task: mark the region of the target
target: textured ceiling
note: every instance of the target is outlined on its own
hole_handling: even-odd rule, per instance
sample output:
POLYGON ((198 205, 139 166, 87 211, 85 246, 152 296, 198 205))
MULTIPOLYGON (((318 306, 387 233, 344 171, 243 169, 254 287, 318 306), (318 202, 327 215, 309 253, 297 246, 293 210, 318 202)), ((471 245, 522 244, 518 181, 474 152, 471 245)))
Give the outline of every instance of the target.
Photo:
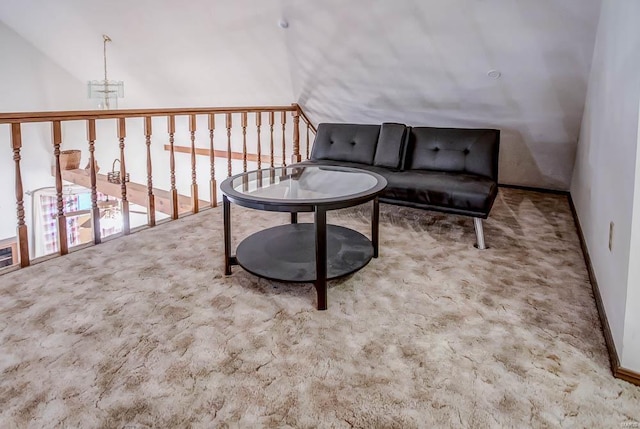
POLYGON ((582 114, 601 0, 344 0, 188 0, 113 0, 109 2, 78 0, 1 0, 0 20, 81 81, 102 78, 102 33, 110 34, 109 59, 110 78, 125 80, 126 97, 120 107, 160 107, 200 105, 280 104, 298 101, 314 121, 368 122, 397 121, 415 125, 493 127, 502 129, 501 182, 567 189, 570 178, 582 114), (498 69, 502 75, 497 81, 486 76, 489 70, 498 69), (284 31, 276 23, 284 17, 290 26, 284 31))

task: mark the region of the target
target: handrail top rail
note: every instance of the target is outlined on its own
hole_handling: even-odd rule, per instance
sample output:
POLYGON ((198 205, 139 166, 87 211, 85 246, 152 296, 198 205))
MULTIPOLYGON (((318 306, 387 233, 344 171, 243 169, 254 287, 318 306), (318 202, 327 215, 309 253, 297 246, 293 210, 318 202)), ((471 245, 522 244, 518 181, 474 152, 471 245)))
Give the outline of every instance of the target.
POLYGON ((133 109, 109 110, 86 110, 64 111, 22 112, 0 113, 0 124, 24 123, 33 122, 68 121, 94 119, 128 118, 135 117, 160 116, 180 116, 184 115, 220 113, 267 112, 296 112, 299 108, 297 104, 282 106, 252 106, 175 108, 133 109))

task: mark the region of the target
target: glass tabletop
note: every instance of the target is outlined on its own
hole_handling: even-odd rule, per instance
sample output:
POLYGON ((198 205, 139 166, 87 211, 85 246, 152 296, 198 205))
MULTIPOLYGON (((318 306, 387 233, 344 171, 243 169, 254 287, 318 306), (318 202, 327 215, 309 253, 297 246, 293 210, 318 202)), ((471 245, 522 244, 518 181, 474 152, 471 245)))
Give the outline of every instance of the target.
POLYGON ((380 175, 364 170, 351 168, 328 166, 308 166, 293 166, 271 169, 258 170, 237 175, 226 180, 222 187, 223 193, 249 198, 256 201, 265 201, 299 203, 312 203, 326 200, 347 199, 381 191, 386 185, 386 180, 380 175))

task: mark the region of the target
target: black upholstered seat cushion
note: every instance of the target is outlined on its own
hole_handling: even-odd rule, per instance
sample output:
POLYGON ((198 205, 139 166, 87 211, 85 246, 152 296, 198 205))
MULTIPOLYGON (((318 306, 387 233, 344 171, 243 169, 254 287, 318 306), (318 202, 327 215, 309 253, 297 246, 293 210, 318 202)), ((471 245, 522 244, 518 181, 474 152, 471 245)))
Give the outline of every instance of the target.
POLYGON ((380 131, 380 125, 341 124, 323 123, 318 126, 316 137, 312 149, 311 158, 315 160, 345 161, 369 165, 373 164, 377 144, 380 131))
POLYGON ((384 175, 388 182, 388 186, 381 197, 387 199, 404 201, 411 204, 404 204, 433 208, 438 207, 451 209, 459 214, 480 215, 487 217, 498 191, 497 183, 491 179, 475 175, 455 173, 428 171, 404 171, 384 175))
POLYGON ((379 174, 387 179, 388 185, 380 196, 382 201, 412 207, 442 211, 459 214, 486 218, 490 211, 498 191, 497 183, 490 179, 482 176, 454 173, 414 170, 416 171, 401 171, 349 162, 308 160, 299 164, 306 165, 330 165, 365 169, 379 174))

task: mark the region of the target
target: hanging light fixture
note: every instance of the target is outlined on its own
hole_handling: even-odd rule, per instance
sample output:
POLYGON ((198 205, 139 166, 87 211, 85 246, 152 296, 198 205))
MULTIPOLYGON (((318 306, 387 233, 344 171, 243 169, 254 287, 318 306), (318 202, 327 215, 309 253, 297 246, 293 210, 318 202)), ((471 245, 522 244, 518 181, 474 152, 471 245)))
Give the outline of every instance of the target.
POLYGON ((103 109, 105 110, 118 108, 118 98, 124 98, 124 85, 123 81, 109 81, 107 73, 107 43, 112 41, 110 37, 106 35, 103 35, 103 48, 104 70, 104 79, 91 81, 88 82, 88 94, 89 98, 97 100, 98 105, 98 109, 103 109))

